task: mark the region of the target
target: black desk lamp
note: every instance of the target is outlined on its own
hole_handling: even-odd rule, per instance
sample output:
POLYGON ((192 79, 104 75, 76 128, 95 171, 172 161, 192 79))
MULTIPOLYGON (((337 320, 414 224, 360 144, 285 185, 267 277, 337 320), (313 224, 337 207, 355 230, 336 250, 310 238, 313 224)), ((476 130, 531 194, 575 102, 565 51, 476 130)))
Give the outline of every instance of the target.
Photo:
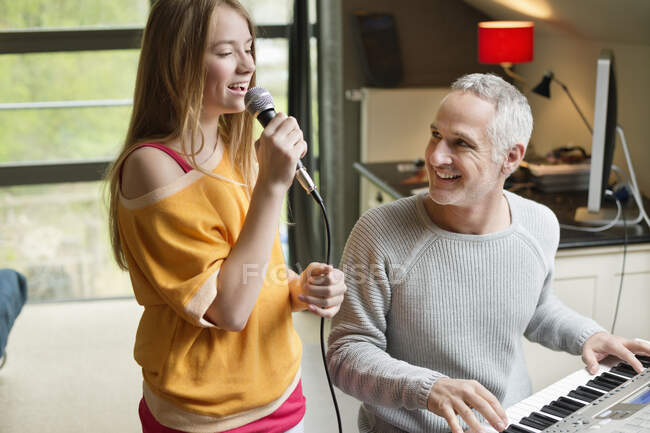
POLYGON ((561 86, 562 89, 566 92, 574 106, 582 118, 584 122, 591 134, 593 134, 593 130, 583 113, 570 93, 566 85, 560 81, 555 78, 553 72, 549 71, 544 74, 541 82, 531 91, 535 93, 550 99, 550 85, 551 81, 554 81, 561 86))

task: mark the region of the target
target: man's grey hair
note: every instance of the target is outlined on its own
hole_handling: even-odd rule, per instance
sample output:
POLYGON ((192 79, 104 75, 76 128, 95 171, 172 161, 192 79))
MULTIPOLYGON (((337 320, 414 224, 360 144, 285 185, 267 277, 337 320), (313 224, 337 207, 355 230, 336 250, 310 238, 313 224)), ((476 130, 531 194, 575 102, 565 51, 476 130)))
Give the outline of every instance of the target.
POLYGON ((512 85, 496 75, 488 74, 473 73, 462 76, 453 83, 451 87, 453 91, 469 92, 493 104, 495 108, 495 114, 487 129, 487 135, 492 145, 492 157, 495 162, 501 162, 511 147, 518 143, 524 144, 524 150, 529 142, 533 127, 533 120, 531 110, 526 97, 512 85))

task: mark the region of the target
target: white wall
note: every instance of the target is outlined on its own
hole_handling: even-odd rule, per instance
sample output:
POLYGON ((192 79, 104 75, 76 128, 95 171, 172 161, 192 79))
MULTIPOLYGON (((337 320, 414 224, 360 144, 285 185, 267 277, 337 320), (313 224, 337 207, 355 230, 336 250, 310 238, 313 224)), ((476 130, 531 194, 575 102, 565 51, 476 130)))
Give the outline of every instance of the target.
MULTIPOLYGON (((615 57, 615 67, 618 89, 618 123, 623 126, 641 191, 646 195, 650 195, 650 141, 648 130, 650 123, 650 46, 615 43, 604 41, 593 41, 557 36, 547 36, 535 34, 535 59, 531 63, 519 65, 516 71, 528 79, 528 90, 538 83, 546 70, 551 70, 559 80, 565 83, 590 123, 593 124, 596 62, 602 48, 612 49, 615 57)), ((533 111, 535 126, 531 142, 537 153, 544 154, 554 148, 572 143, 583 146, 590 152, 592 137, 566 94, 555 82, 551 86, 551 100, 529 92, 527 95, 533 111)), ((625 161, 620 143, 617 139, 614 163, 625 169, 625 161)))

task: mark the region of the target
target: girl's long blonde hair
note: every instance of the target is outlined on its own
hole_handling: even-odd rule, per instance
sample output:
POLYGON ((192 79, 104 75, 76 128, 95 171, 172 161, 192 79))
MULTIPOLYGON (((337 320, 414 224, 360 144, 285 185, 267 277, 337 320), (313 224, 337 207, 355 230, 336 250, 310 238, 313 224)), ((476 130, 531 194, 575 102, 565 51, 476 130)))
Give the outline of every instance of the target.
MULTIPOLYGON (((135 88, 131 118, 124 144, 117 158, 109 168, 106 176, 109 207, 109 221, 110 237, 114 256, 119 267, 127 271, 127 264, 123 251, 117 218, 122 164, 134 147, 142 143, 163 142, 179 139, 183 150, 190 156, 190 162, 193 167, 207 175, 218 177, 200 167, 196 160, 196 156, 204 146, 204 138, 199 123, 204 90, 206 71, 204 60, 212 15, 216 7, 223 5, 233 8, 246 20, 253 39, 252 52, 255 60, 254 26, 248 13, 237 0, 157 0, 152 7, 143 36, 135 88), (200 144, 194 141, 197 136, 201 137, 200 144)), ((220 115, 218 134, 228 151, 232 164, 239 170, 250 192, 256 176, 255 152, 253 144, 252 116, 245 112, 220 115)), ((252 75, 250 86, 255 86, 255 74, 252 75)))

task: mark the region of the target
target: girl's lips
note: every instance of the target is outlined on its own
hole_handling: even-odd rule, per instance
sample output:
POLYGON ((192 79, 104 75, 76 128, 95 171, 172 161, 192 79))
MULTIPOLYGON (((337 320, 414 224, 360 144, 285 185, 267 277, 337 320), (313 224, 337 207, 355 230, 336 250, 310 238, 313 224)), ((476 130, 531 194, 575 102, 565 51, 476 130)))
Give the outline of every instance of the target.
POLYGON ((231 87, 227 87, 228 91, 229 91, 232 93, 239 95, 245 95, 247 90, 247 88, 245 87, 237 87, 233 88, 231 87))

